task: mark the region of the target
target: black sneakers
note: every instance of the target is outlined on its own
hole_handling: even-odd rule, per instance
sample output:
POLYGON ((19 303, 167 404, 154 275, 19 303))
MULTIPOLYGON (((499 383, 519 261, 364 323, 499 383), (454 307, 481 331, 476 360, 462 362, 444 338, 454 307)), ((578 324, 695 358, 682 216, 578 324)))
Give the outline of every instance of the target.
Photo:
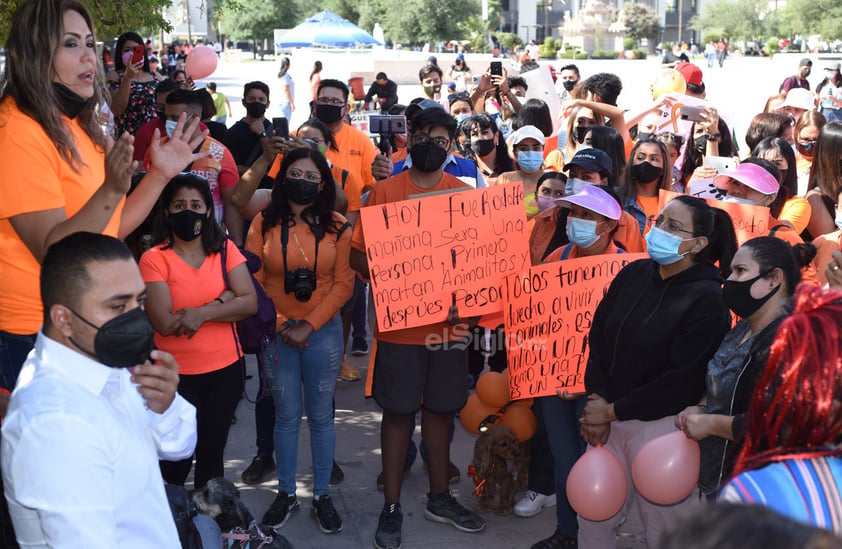
POLYGON ((335 509, 329 495, 322 495, 318 500, 314 500, 311 514, 316 521, 321 531, 327 534, 332 534, 340 532, 343 526, 341 518, 335 509))
POLYGON ((458 530, 465 532, 472 533, 478 532, 484 529, 486 524, 483 518, 459 504, 449 491, 438 494, 428 494, 428 500, 425 512, 425 518, 432 521, 451 525, 458 530))
POLYGON ((282 528, 290 517, 298 513, 300 506, 295 495, 289 495, 285 492, 279 492, 274 501, 264 515, 261 522, 275 529, 282 528))
POLYGON ((394 503, 392 504, 385 504, 379 517, 378 526, 375 535, 375 547, 378 549, 401 549, 401 543, 402 513, 400 503, 394 503))
POLYGON ((271 472, 273 474, 276 470, 276 466, 272 455, 257 455, 246 469, 242 473, 241 478, 244 483, 250 485, 255 485, 261 483, 266 475, 271 472))
POLYGON ((556 530, 553 535, 532 545, 530 549, 577 549, 578 545, 577 538, 569 536, 557 530, 556 530))

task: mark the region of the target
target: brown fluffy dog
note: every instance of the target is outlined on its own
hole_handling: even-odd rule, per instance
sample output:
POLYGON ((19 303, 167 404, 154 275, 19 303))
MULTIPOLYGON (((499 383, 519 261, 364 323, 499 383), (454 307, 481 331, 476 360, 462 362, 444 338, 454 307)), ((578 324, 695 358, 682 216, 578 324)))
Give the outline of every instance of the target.
POLYGON ((492 510, 499 515, 506 515, 512 512, 517 492, 526 488, 528 463, 528 444, 521 444, 508 426, 498 424, 479 436, 475 444, 472 471, 477 488, 475 492, 480 501, 475 511, 486 514, 492 510))

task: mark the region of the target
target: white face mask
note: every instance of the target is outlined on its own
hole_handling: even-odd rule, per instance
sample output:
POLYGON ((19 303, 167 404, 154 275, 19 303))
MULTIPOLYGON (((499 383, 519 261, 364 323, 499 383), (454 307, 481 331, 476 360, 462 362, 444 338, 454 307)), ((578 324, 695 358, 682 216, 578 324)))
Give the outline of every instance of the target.
POLYGON ((165 127, 168 138, 172 138, 174 132, 177 126, 178 122, 178 121, 167 120, 166 122, 165 120, 165 127))
POLYGON ((728 195, 722 200, 725 202, 747 205, 758 205, 754 201, 743 198, 740 198, 728 195))

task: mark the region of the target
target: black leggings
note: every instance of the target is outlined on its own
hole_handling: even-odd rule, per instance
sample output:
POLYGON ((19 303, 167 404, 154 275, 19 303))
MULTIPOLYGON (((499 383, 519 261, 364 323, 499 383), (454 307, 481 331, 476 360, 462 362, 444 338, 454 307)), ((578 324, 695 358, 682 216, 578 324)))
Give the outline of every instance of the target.
MULTIPOLYGON (((197 415, 197 443, 195 453, 196 466, 194 482, 194 487, 199 490, 212 478, 223 476, 224 470, 223 456, 232 420, 242 392, 241 358, 234 363, 219 370, 197 375, 181 375, 178 390, 179 394, 196 407, 197 415)), ((169 483, 183 486, 192 467, 193 457, 177 461, 159 461, 163 479, 169 483)))

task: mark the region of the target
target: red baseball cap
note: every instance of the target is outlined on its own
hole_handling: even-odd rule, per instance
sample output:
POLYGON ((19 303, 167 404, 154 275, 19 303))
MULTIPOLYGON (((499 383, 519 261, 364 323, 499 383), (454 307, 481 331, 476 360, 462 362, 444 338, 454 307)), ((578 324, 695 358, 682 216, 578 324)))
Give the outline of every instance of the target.
POLYGON ((681 73, 687 83, 698 87, 702 86, 703 76, 702 71, 699 67, 692 63, 685 62, 677 65, 674 69, 681 73))

